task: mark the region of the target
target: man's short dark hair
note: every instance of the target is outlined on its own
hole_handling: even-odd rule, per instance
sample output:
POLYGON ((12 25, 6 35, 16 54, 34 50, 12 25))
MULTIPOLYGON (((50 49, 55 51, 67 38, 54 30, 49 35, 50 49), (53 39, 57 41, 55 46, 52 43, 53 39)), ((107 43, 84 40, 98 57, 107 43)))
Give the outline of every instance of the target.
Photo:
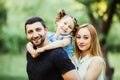
POLYGON ((25 32, 26 30, 26 25, 28 24, 32 24, 36 22, 40 22, 45 29, 46 27, 45 23, 43 19, 39 17, 33 17, 31 18, 30 18, 26 21, 25 26, 25 32))

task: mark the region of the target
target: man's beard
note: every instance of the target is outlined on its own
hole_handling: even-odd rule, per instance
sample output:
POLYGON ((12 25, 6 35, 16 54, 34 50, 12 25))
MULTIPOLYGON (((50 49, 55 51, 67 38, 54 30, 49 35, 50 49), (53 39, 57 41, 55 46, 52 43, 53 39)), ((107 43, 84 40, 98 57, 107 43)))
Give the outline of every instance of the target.
POLYGON ((36 47, 42 46, 43 42, 44 44, 45 38, 42 38, 40 42, 35 44, 32 40, 30 42, 34 45, 32 46, 36 47))

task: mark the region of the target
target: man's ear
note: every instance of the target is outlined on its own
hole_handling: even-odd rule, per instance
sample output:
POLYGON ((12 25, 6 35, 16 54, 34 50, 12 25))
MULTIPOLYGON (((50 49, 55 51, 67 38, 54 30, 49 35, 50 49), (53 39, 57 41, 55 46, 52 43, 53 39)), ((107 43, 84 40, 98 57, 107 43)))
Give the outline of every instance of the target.
POLYGON ((46 34, 48 31, 48 27, 46 27, 45 30, 46 34))
POLYGON ((58 26, 59 22, 57 21, 55 25, 57 28, 58 26))
POLYGON ((26 36, 27 34, 27 32, 25 31, 26 36))
POLYGON ((28 38, 27 33, 25 30, 26 37, 29 41, 29 36, 28 38))

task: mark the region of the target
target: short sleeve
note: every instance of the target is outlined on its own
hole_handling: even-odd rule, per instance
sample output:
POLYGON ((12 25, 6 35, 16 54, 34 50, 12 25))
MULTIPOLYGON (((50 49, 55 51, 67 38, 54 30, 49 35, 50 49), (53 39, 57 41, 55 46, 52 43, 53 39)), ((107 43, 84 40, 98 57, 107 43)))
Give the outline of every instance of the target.
POLYGON ((58 48, 55 52, 54 50, 55 54, 53 54, 53 58, 51 58, 51 60, 54 66, 59 70, 61 74, 63 74, 73 69, 75 69, 75 67, 69 58, 66 52, 61 48, 59 50, 58 48))

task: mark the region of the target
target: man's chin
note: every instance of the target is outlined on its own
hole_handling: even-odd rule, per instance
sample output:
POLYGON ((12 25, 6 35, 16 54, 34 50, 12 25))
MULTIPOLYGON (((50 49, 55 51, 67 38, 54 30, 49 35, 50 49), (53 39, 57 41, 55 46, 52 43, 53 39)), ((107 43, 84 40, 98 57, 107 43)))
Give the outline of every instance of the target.
POLYGON ((44 40, 41 40, 37 41, 31 41, 32 44, 37 47, 37 46, 41 46, 43 44, 44 40))
POLYGON ((30 42, 35 46, 40 46, 42 44, 40 43, 30 42))
POLYGON ((42 44, 40 43, 34 43, 34 46, 40 46, 42 44))

